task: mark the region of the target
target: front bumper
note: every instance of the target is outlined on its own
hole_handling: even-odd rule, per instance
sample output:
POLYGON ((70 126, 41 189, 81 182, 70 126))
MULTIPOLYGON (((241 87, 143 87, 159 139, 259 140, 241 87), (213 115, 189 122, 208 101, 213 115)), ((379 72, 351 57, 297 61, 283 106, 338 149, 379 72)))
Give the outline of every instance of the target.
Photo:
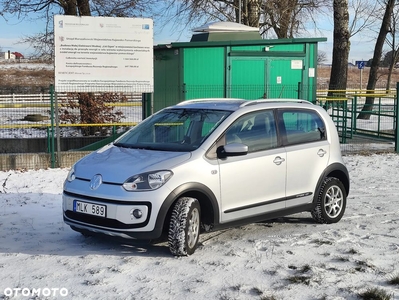
POLYGON ((63 214, 64 222, 79 229, 116 236, 145 239, 152 239, 160 237, 162 233, 162 228, 155 228, 155 220, 151 219, 153 208, 153 203, 146 201, 118 201, 102 199, 91 197, 86 197, 63 191, 63 214), (74 211, 74 201, 77 201, 99 205, 106 206, 106 216, 104 217, 82 213, 74 211), (133 210, 140 210, 142 214, 141 218, 136 218, 133 214, 133 210))

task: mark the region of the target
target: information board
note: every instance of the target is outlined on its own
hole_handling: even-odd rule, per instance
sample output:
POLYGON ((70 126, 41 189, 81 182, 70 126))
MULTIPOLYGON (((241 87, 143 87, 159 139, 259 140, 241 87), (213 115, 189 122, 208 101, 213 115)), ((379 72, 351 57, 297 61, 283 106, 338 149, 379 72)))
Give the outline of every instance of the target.
POLYGON ((85 16, 81 17, 74 16, 56 15, 54 19, 55 71, 55 92, 134 92, 149 93, 153 92, 153 20, 146 18, 122 18, 85 16))

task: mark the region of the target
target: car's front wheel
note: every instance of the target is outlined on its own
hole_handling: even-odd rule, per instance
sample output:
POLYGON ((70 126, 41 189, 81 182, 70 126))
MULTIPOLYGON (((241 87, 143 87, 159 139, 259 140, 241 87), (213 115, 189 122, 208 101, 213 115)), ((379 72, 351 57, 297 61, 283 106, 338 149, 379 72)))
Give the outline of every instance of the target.
POLYGON ((339 179, 333 177, 329 177, 324 180, 321 186, 319 193, 317 197, 315 206, 311 212, 312 216, 314 220, 320 223, 325 223, 329 224, 338 222, 342 217, 345 211, 346 205, 346 192, 344 187, 342 183, 339 179))
POLYGON ((180 256, 190 255, 193 254, 198 245, 198 243, 200 232, 200 216, 201 212, 199 203, 197 199, 189 197, 182 197, 176 201, 171 215, 169 227, 168 238, 169 249, 173 255, 180 256))

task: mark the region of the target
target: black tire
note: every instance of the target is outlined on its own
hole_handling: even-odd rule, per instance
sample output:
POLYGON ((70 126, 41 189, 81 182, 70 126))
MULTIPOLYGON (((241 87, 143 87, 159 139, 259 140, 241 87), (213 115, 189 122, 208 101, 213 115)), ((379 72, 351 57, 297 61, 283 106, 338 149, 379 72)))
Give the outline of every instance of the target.
POLYGON ((168 242, 170 251, 173 255, 180 256, 185 256, 193 254, 198 245, 200 230, 200 226, 201 212, 199 203, 197 199, 189 197, 182 197, 176 201, 171 215, 168 236, 168 242))
POLYGON ((339 179, 333 177, 329 177, 324 180, 321 186, 316 202, 315 206, 311 212, 313 219, 318 222, 324 224, 337 223, 341 219, 344 214, 346 207, 346 197, 347 197, 345 189, 342 183, 339 179))

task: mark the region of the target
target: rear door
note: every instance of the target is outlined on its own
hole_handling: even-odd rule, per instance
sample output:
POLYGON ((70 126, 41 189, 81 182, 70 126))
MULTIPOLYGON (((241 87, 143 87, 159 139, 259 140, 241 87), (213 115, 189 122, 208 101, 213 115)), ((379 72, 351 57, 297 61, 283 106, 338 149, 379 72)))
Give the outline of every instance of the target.
POLYGON ((328 164, 330 152, 330 147, 327 138, 326 128, 324 123, 318 113, 312 110, 300 109, 282 109, 278 111, 278 117, 280 121, 280 130, 283 134, 283 144, 285 145, 287 161, 287 174, 286 195, 287 199, 286 206, 291 207, 312 202, 317 183, 320 176, 326 168, 328 164))

